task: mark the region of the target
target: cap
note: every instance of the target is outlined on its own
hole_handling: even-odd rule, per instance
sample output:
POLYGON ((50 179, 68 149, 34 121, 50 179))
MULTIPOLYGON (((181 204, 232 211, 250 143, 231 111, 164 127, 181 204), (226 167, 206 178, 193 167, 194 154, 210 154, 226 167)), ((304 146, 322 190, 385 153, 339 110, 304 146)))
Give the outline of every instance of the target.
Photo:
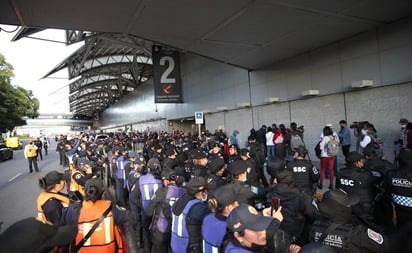
POLYGON ((247 171, 247 165, 245 161, 238 159, 229 164, 228 169, 231 174, 235 176, 236 176, 246 171, 247 171))
POLYGON ((44 223, 32 217, 30 217, 19 221, 13 224, 0 235, 0 252, 42 252, 47 248, 66 245, 75 239, 77 232, 77 226, 55 226, 44 223))
POLYGON ((128 153, 128 157, 130 157, 137 158, 138 156, 138 154, 134 151, 129 151, 128 153))
POLYGON ((89 160, 85 157, 79 157, 76 159, 74 159, 74 164, 77 166, 81 164, 93 165, 92 161, 89 160))
POLYGON ((240 155, 243 156, 248 156, 249 152, 250 153, 248 149, 246 148, 242 148, 240 151, 240 155))
POLYGON ((409 121, 405 118, 401 118, 399 121, 400 124, 407 124, 408 122, 409 121))
POLYGON ((161 166, 159 159, 155 158, 151 158, 147 163, 147 167, 152 170, 158 170, 162 167, 161 166))
POLYGON ((169 168, 165 168, 167 167, 163 168, 161 174, 161 178, 165 180, 176 180, 176 172, 173 170, 169 168))
POLYGON ((243 231, 247 229, 254 231, 261 231, 266 230, 274 219, 271 217, 267 217, 259 215, 255 208, 249 205, 243 204, 232 210, 232 211, 227 219, 227 226, 230 231, 235 232, 239 232, 243 231))
POLYGON ((293 174, 290 170, 286 169, 281 169, 276 172, 275 176, 277 179, 277 183, 281 184, 285 184, 289 185, 289 184, 293 183, 293 174))
POLYGON ((237 184, 227 184, 217 188, 217 189, 213 191, 212 195, 217 201, 219 206, 224 207, 228 206, 238 200, 238 192, 235 188, 237 184))
POLYGON ((349 153, 346 158, 347 162, 352 163, 354 163, 361 160, 362 159, 363 159, 362 155, 355 151, 353 151, 349 153))
POLYGON ((330 123, 328 123, 324 126, 328 127, 333 128, 333 125, 330 123))
POLYGON ((168 156, 174 155, 176 153, 174 148, 171 146, 169 146, 165 151, 165 155, 168 156))
POLYGON ((322 201, 323 204, 328 203, 332 204, 331 201, 340 205, 347 207, 352 206, 358 203, 359 203, 359 196, 356 194, 350 194, 352 195, 347 194, 344 190, 340 189, 334 189, 328 191, 323 194, 322 201))
POLYGON ((228 147, 230 148, 234 148, 233 149, 239 150, 239 148, 237 144, 232 144, 228 147))
POLYGON ((205 190, 203 189, 207 189, 207 182, 205 178, 201 177, 194 177, 193 179, 192 177, 186 185, 187 191, 190 195, 194 195, 199 192, 205 190))
POLYGON ((213 142, 211 146, 212 148, 219 147, 220 148, 221 147, 220 143, 216 142, 213 142))
POLYGON ((305 156, 307 154, 307 150, 304 146, 300 146, 298 147, 294 150, 298 153, 300 154, 298 155, 305 156))
POLYGON ((201 149, 196 149, 191 152, 192 159, 202 159, 207 158, 207 154, 201 149))
POLYGON ((216 157, 208 162, 207 166, 209 170, 213 173, 215 173, 221 169, 225 166, 225 163, 223 159, 219 157, 216 157))
POLYGON ((45 184, 47 186, 51 186, 60 183, 61 180, 63 180, 63 173, 56 171, 55 170, 48 173, 44 176, 45 184))

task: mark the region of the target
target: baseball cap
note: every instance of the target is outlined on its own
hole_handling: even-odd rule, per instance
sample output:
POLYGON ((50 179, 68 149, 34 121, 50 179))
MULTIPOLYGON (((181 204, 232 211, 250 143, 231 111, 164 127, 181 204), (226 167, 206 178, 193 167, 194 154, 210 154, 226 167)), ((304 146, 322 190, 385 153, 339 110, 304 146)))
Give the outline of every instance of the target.
POLYGON ((346 207, 355 205, 359 203, 360 197, 356 194, 347 194, 344 190, 340 189, 334 189, 326 192, 323 195, 321 203, 324 204, 333 204, 333 203, 341 205, 346 207))
POLYGON ((171 156, 176 153, 174 148, 171 146, 169 147, 165 150, 165 155, 167 156, 171 156))
POLYGON ((350 163, 354 163, 361 160, 362 158, 363 160, 363 156, 357 152, 355 151, 351 151, 353 152, 350 152, 347 156, 346 160, 350 163))
POLYGON ((54 185, 60 183, 61 180, 63 180, 63 173, 61 173, 57 171, 53 170, 55 171, 51 171, 44 176, 45 185, 48 186, 54 185))
POLYGON ((407 124, 408 122, 409 121, 405 118, 401 118, 399 121, 400 124, 407 124))
POLYGON ((42 252, 46 249, 56 246, 61 246, 66 245, 75 239, 77 232, 77 225, 57 226, 46 224, 32 217, 30 217, 19 221, 13 224, 0 235, 0 252, 8 252, 12 253, 27 252, 42 252))
POLYGON ((236 189, 236 184, 227 184, 217 188, 213 191, 212 195, 217 201, 219 206, 225 207, 233 203, 238 200, 238 192, 236 189))
POLYGON ((187 192, 191 195, 195 195, 197 193, 206 189, 207 189, 207 182, 205 178, 203 177, 194 177, 193 179, 192 177, 186 185, 187 192))
POLYGON ((244 172, 248 169, 246 161, 245 161, 238 159, 229 164, 228 169, 231 174, 236 176, 244 172))
POLYGON ((176 179, 176 172, 173 170, 169 168, 166 167, 162 169, 161 176, 162 179, 171 180, 171 179, 173 180, 176 179), (174 179, 173 178, 174 176, 174 179))
POLYGON ((196 149, 192 151, 191 154, 192 159, 202 159, 207 158, 207 154, 201 149, 196 149))
POLYGON ((87 180, 84 186, 85 193, 87 196, 87 194, 92 188, 96 188, 97 192, 98 193, 92 193, 96 195, 101 195, 104 191, 104 185, 102 180, 96 178, 92 178, 87 180))
POLYGON ((207 166, 209 170, 213 173, 215 173, 224 167, 225 163, 223 159, 219 157, 216 157, 208 162, 207 166))
POLYGON ((235 232, 239 232, 243 231, 247 229, 254 231, 261 231, 266 230, 274 219, 271 217, 266 217, 258 214, 258 213, 254 207, 246 204, 242 204, 233 210, 227 218, 227 227, 230 231, 235 232))
POLYGON ((248 156, 248 153, 250 153, 248 149, 246 148, 242 148, 240 151, 240 155, 243 156, 248 156))
POLYGON ((237 144, 231 144, 229 147, 229 149, 233 148, 234 149, 239 150, 239 148, 237 144))

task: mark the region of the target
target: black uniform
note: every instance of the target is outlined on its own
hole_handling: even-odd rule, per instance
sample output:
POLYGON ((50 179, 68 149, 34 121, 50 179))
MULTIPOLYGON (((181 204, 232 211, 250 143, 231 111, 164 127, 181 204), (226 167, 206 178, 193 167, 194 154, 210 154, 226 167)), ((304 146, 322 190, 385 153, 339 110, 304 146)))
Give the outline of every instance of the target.
MULTIPOLYGON (((336 252, 341 253, 345 253, 349 252, 352 253, 375 252, 383 252, 385 244, 385 240, 383 236, 377 232, 361 224, 351 223, 347 223, 345 224, 340 224, 332 231, 328 233, 323 242, 323 244, 327 245, 333 248, 336 252)), ((331 224, 328 220, 316 220, 313 225, 310 235, 310 240, 316 242, 318 241, 321 236, 327 229, 331 224)))
POLYGON ((371 218, 373 214, 373 206, 376 193, 376 187, 382 179, 380 172, 356 168, 355 166, 351 165, 346 168, 342 169, 338 174, 336 178, 336 188, 341 188, 349 194, 356 194, 360 197, 360 201, 358 205, 353 206, 353 211, 357 216, 362 217, 366 217, 367 214, 371 218))
POLYGON ((316 186, 319 179, 319 172, 317 168, 309 161, 304 159, 296 159, 293 161, 289 162, 286 166, 288 170, 292 171, 293 175, 293 179, 294 185, 298 188, 300 192, 303 192, 312 195, 316 192, 316 186))

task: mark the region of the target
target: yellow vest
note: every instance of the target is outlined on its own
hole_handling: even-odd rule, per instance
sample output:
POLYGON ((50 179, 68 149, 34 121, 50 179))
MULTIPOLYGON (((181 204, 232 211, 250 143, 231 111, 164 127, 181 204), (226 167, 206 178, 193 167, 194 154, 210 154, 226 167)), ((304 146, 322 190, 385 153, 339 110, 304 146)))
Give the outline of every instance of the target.
POLYGON ((45 223, 47 222, 47 219, 43 211, 42 207, 50 198, 54 198, 60 201, 64 207, 68 207, 70 202, 68 197, 65 196, 57 193, 47 192, 41 192, 37 199, 37 210, 38 212, 37 219, 45 223))
POLYGON ((36 157, 37 156, 36 147, 34 145, 30 145, 30 143, 27 148, 27 154, 26 154, 28 158, 36 157))

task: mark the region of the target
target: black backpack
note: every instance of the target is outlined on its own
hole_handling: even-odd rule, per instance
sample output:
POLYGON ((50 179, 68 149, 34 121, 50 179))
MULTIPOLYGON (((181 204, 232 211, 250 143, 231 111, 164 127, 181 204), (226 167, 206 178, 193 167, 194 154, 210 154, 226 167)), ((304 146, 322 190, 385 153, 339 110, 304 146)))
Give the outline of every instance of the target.
POLYGON ((316 157, 317 156, 320 160, 321 156, 321 150, 320 145, 321 141, 319 141, 315 147, 314 149, 316 157))

